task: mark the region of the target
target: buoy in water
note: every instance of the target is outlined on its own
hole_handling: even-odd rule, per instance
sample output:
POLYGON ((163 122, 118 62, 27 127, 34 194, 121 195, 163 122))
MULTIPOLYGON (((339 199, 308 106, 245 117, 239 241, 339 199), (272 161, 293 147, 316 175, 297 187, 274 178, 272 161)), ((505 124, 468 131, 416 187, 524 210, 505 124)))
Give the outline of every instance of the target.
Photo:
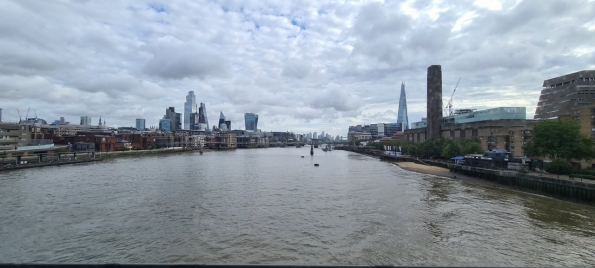
POLYGON ((314 166, 318 166, 320 165, 316 163, 315 165, 314 163, 314 166))

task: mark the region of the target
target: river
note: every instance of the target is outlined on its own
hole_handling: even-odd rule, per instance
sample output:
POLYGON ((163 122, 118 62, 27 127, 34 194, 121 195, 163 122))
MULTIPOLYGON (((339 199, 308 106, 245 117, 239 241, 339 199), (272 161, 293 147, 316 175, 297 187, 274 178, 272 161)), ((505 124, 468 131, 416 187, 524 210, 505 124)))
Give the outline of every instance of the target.
POLYGON ((35 263, 180 263, 235 264, 383 265, 584 266, 595 266, 595 207, 522 192, 479 180, 459 180, 414 173, 371 157, 344 151, 323 152, 317 149, 311 158, 308 147, 235 150, 133 158, 121 158, 102 162, 0 172, 0 262, 35 263))

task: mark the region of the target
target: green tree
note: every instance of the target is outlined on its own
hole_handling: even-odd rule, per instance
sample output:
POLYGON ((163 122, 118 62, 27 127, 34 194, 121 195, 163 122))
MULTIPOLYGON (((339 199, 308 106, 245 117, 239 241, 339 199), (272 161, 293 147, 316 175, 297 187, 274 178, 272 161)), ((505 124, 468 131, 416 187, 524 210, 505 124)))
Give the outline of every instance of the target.
POLYGON ((567 161, 571 159, 580 160, 590 160, 595 156, 592 139, 584 136, 580 134, 580 125, 574 121, 568 120, 562 120, 552 119, 540 123, 534 127, 532 140, 524 147, 525 152, 531 156, 541 156, 549 158, 553 161, 559 159, 567 161))
POLYGON ((462 154, 479 154, 484 152, 484 150, 481 145, 481 143, 477 138, 474 138, 470 139, 465 139, 461 140, 462 154))
POLYGON ((448 141, 444 143, 446 144, 442 149, 441 156, 444 158, 449 159, 453 157, 461 155, 463 150, 462 149, 460 143, 460 141, 456 140, 448 140, 448 141))
POLYGON ((547 163, 544 168, 547 172, 560 175, 566 175, 570 174, 573 168, 571 164, 564 160, 560 159, 556 159, 550 163, 547 163))

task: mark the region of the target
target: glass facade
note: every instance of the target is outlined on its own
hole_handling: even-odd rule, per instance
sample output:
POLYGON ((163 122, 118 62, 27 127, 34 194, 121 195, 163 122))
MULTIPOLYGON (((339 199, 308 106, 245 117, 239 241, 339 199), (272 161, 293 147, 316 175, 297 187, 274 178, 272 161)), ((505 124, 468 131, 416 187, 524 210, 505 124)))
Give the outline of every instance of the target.
POLYGON ((403 130, 409 129, 408 117, 407 108, 406 97, 405 88, 405 84, 403 83, 402 82, 399 104, 397 122, 399 125, 400 123, 402 127, 403 128, 398 131, 405 131, 403 130))
POLYGON ((477 111, 473 110, 456 110, 454 115, 446 117, 444 117, 444 125, 448 125, 468 123, 484 121, 493 120, 516 119, 526 119, 526 107, 499 107, 495 108, 477 111))
POLYGON ((137 117, 136 122, 136 129, 139 130, 144 130, 145 128, 145 119, 138 119, 137 117))
POLYGON ((171 132, 171 120, 169 119, 160 119, 159 124, 159 129, 162 131, 167 132, 171 132))
POLYGON ((189 91, 187 96, 186 97, 186 101, 184 104, 184 129, 192 129, 193 125, 194 125, 191 121, 191 114, 197 112, 196 96, 194 95, 194 91, 189 91))
POLYGON ((208 130, 209 128, 207 116, 206 107, 204 103, 200 103, 200 107, 198 112, 199 114, 199 121, 198 123, 202 125, 200 126, 204 126, 204 128, 208 130))
POLYGON ((81 116, 80 119, 80 125, 91 125, 91 118, 88 116, 81 116))
POLYGON ((258 128, 257 129, 258 119, 258 115, 253 113, 245 113, 245 129, 248 130, 256 131, 258 128))

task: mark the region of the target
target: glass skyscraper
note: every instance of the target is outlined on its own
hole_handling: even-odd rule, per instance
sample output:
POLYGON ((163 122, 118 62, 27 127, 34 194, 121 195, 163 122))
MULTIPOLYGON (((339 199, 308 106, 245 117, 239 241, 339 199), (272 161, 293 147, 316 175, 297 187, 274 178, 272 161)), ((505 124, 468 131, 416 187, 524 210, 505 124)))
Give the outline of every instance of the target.
POLYGON ((198 111, 199 117, 199 126, 200 124, 202 129, 203 128, 207 130, 209 130, 209 128, 207 116, 206 107, 204 103, 200 103, 200 107, 198 111))
POLYGON ((257 129, 258 119, 258 115, 253 113, 245 113, 245 129, 248 130, 256 131, 257 129))
POLYGON ((405 131, 405 130, 409 129, 408 118, 407 109, 406 96, 405 89, 405 85, 402 81, 401 88, 401 90, 399 104, 398 113, 397 124, 401 124, 401 131, 405 131))
POLYGON ((197 111, 196 96, 194 95, 194 91, 189 91, 187 96, 186 97, 186 101, 184 104, 184 129, 188 130, 193 129, 193 124, 190 119, 192 113, 196 113, 197 111))
POLYGON ((91 118, 88 116, 81 116, 80 119, 80 125, 91 125, 91 118))
POLYGON ((139 130, 144 130, 145 128, 145 119, 141 119, 137 118, 136 121, 136 129, 139 130))
POLYGON ((181 114, 175 112, 175 108, 173 107, 168 107, 170 108, 166 109, 166 113, 164 117, 164 119, 169 119, 171 122, 170 131, 176 131, 181 129, 181 114))

